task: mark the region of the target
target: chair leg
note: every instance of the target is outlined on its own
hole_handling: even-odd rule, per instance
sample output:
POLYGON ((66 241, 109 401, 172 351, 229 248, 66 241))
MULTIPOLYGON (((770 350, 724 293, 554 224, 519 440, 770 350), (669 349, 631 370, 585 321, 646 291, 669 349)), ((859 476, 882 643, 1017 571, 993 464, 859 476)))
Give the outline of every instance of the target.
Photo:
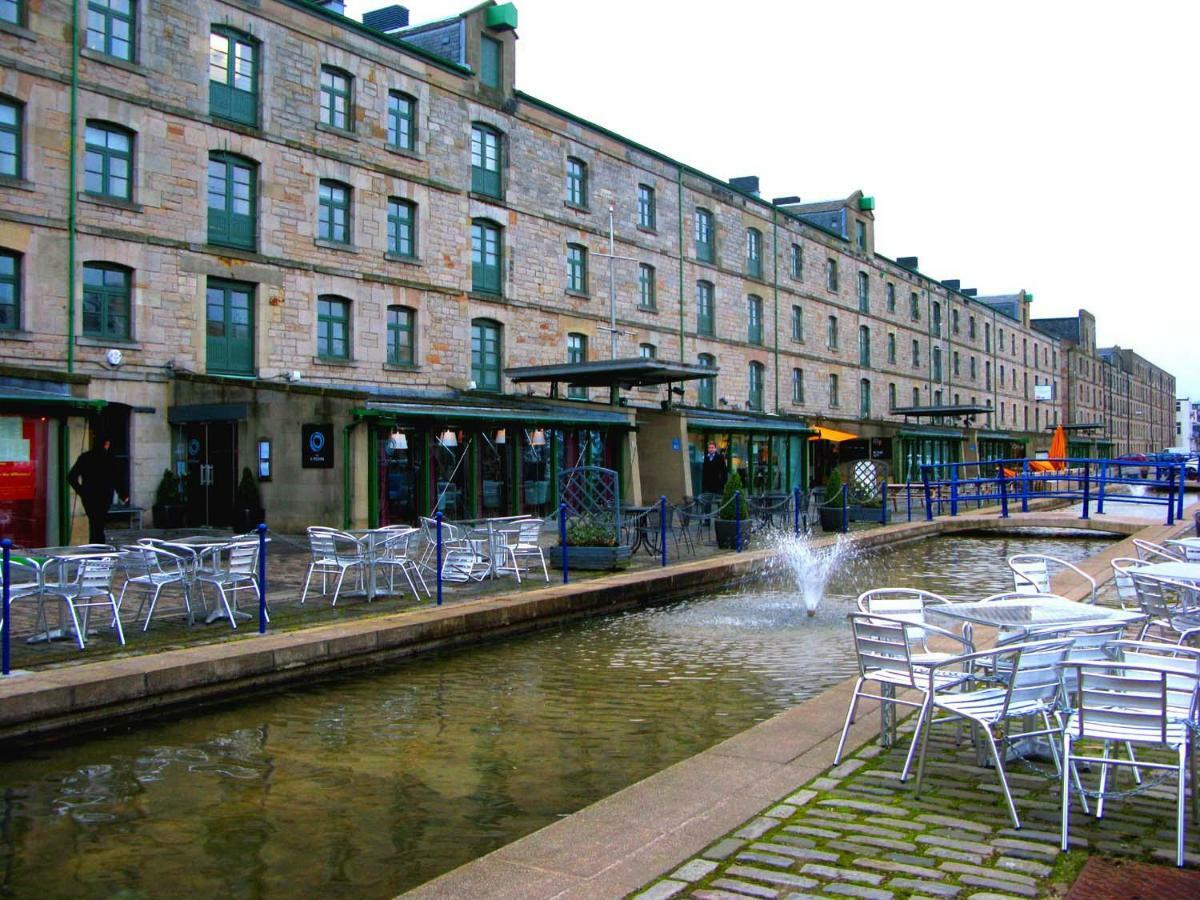
MULTIPOLYGON (((154 591, 150 599, 149 609, 144 622, 142 630, 146 632, 155 608, 159 594, 162 589, 162 585, 155 585, 154 591)), ((139 616, 141 609, 139 605, 139 616)))
MULTIPOLYGON (((1105 793, 1107 785, 1109 766, 1106 762, 1102 761, 1095 817, 1098 819, 1102 818, 1105 802, 1105 793)), ((1106 740, 1103 746, 1103 760, 1109 760, 1111 748, 1110 742, 1106 740)))
POLYGON ((1176 843, 1177 857, 1176 864, 1179 868, 1184 866, 1186 792, 1187 786, 1186 778, 1188 747, 1188 743, 1186 739, 1180 742, 1177 772, 1178 776, 1177 793, 1177 813, 1176 817, 1177 835, 1176 843))
POLYGON ((1000 756, 998 747, 991 729, 988 725, 981 728, 987 739, 991 754, 1009 809, 1010 814, 1015 828, 1020 830, 1021 826, 1004 770, 1003 761, 1000 756))
POLYGON ((114 615, 113 623, 117 634, 118 640, 120 645, 125 645, 125 639, 122 625, 119 614, 119 602, 110 590, 107 595, 109 599, 114 615))
POLYGON ((225 607, 232 629, 237 628, 235 615, 223 585, 219 583, 216 586, 218 590, 221 601, 225 607))
MULTIPOLYGON (((923 745, 931 723, 926 720, 930 717, 931 696, 927 695, 919 711, 916 727, 910 745, 900 779, 902 783, 906 781, 910 773, 915 751, 919 742, 923 745)), ((924 752, 922 748, 922 758, 924 752)))
POLYGON ((85 649, 86 618, 83 625, 81 623, 73 603, 65 600, 66 605, 72 621, 75 630, 77 642, 80 650, 85 649))
POLYGON ((835 766, 840 763, 848 732, 854 720, 854 714, 860 695, 860 691, 864 680, 860 677, 857 681, 854 689, 854 693, 849 707, 833 762, 835 766))
MULTIPOLYGON (((929 720, 917 725, 921 729, 920 738, 920 750, 917 769, 917 779, 914 788, 914 796, 919 796, 924 773, 929 735, 932 730, 935 709, 931 697, 923 709, 923 717, 929 720)), ((913 748, 909 747, 911 756, 913 748)))
POLYGON ((302 591, 302 595, 300 599, 301 604, 305 603, 307 593, 316 563, 310 565, 302 591))
POLYGON ((335 584, 331 606, 336 606, 337 598, 346 572, 346 568, 342 568, 339 574, 336 584, 335 584))
POLYGON ((1060 831, 1061 836, 1060 849, 1063 853, 1068 850, 1069 833, 1070 775, 1079 780, 1075 765, 1071 760, 1071 738, 1064 730, 1062 756, 1064 768, 1062 780, 1060 831))

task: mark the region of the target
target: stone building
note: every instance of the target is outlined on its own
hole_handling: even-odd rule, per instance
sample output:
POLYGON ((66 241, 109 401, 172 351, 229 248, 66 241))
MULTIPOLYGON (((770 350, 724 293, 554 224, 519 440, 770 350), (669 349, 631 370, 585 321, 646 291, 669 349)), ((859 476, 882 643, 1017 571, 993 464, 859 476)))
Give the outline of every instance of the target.
MULTIPOLYGON (((827 204, 759 197, 757 178, 718 179, 516 89, 516 8, 489 2, 444 20, 410 27, 405 9, 392 6, 353 22, 335 4, 292 0, 0 0, 0 426, 11 432, 3 467, 17 487, 1 498, 11 533, 27 544, 70 539, 73 514, 63 472, 96 434, 111 437, 133 505, 151 507, 165 469, 183 478, 192 524, 228 524, 241 470, 250 469, 274 527, 411 521, 438 508, 454 518, 552 509, 561 468, 596 463, 620 470, 625 498, 697 495, 701 455, 709 440, 720 444, 753 493, 779 493, 821 482, 831 467, 870 459, 890 482, 919 477, 919 464, 1030 455, 1049 446, 1048 428, 1068 418, 1059 389, 1069 371, 1062 341, 1031 324, 1027 292, 991 298, 921 273, 916 257, 889 259, 875 251, 875 200, 859 191, 827 204), (571 363, 584 388, 559 370, 538 381, 537 367, 571 363)), ((1132 353, 1112 351, 1128 383, 1104 388, 1146 407, 1149 425, 1173 400, 1173 380, 1132 353)), ((1124 448, 1150 449, 1155 439, 1129 415, 1124 448)))

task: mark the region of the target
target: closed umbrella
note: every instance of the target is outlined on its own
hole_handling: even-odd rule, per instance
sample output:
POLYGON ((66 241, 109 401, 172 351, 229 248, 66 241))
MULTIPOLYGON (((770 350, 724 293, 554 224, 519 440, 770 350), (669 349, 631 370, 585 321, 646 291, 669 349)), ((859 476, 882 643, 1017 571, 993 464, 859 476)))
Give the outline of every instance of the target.
POLYGON ((1067 441, 1064 427, 1060 424, 1056 428, 1051 441, 1048 456, 1053 463, 1055 469, 1060 471, 1066 468, 1066 463, 1063 461, 1067 455, 1067 441))

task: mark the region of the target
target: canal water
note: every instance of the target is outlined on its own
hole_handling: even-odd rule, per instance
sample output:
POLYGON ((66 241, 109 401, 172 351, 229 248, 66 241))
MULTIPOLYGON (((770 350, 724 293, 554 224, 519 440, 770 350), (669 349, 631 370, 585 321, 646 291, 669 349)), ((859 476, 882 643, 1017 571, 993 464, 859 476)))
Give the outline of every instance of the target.
POLYGON ((844 563, 833 577, 818 612, 810 619, 790 584, 755 580, 722 592, 340 677, 91 737, 78 743, 49 744, 0 760, 0 897, 389 897, 522 836, 776 714, 853 674, 845 616, 859 592, 873 586, 915 586, 961 599, 1012 589, 1004 558, 1017 552, 1041 552, 1077 560, 1104 547, 1103 538, 993 537, 928 540, 844 563))

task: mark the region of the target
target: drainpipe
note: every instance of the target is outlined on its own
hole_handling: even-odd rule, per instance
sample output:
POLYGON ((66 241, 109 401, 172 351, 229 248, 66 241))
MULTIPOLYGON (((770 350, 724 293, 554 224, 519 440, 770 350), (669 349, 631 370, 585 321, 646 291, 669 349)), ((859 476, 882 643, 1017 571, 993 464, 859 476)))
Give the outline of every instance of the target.
POLYGON ((680 363, 686 362, 685 347, 685 328, 684 305, 685 300, 684 277, 684 227, 683 190, 683 172, 682 167, 677 167, 678 223, 679 269, 679 335, 680 363))
POLYGON ((342 452, 343 464, 343 529, 348 530, 351 526, 351 467, 350 463, 351 433, 359 422, 352 422, 343 427, 343 448, 342 452))
POLYGON ((773 339, 774 373, 774 400, 775 412, 778 416, 780 411, 779 406, 780 373, 779 364, 779 296, 778 273, 778 231, 777 210, 772 204, 773 254, 773 286, 774 308, 773 339))
POLYGON ((74 372, 75 309, 76 294, 75 287, 76 217, 77 123, 79 44, 78 2, 73 2, 71 26, 72 44, 70 92, 70 114, 68 168, 68 214, 67 231, 68 243, 67 266, 67 331, 66 370, 68 374, 74 372))
POLYGON ((66 474, 71 465, 70 454, 68 417, 64 416, 59 422, 57 451, 59 470, 59 476, 57 488, 59 512, 58 540, 61 546, 69 546, 71 537, 72 520, 71 495, 66 474))

